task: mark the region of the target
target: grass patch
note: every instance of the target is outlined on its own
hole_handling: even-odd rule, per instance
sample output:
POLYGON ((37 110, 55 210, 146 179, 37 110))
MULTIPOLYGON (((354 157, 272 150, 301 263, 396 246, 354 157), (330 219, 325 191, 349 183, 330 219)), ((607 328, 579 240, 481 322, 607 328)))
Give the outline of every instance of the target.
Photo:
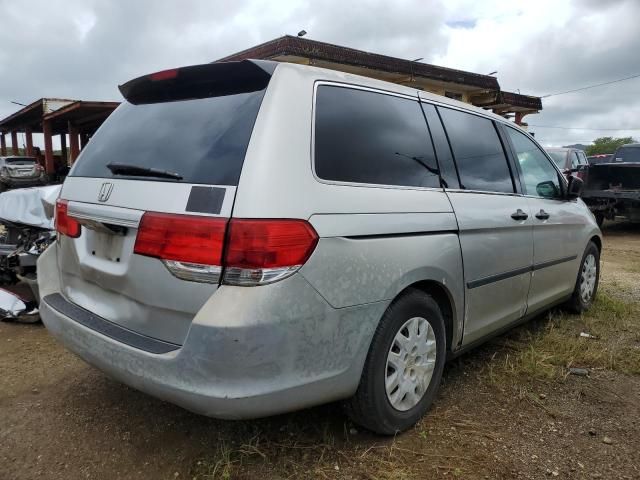
POLYGON ((628 374, 640 374, 640 322, 638 318, 639 309, 637 304, 624 302, 605 291, 601 291, 591 309, 581 315, 573 315, 557 310, 548 313, 545 318, 536 321, 517 330, 511 335, 501 340, 505 350, 504 354, 493 359, 489 366, 489 374, 494 383, 499 383, 507 377, 525 377, 541 379, 560 378, 567 374, 569 367, 583 367, 593 369, 606 369, 628 374), (584 338, 579 335, 582 331, 597 338, 584 338))

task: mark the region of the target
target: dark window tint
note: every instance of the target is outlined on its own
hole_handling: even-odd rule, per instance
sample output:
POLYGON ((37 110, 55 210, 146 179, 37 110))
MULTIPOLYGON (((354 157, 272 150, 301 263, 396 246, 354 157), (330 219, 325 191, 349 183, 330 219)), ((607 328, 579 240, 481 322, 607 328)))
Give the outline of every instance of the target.
POLYGON ((562 190, 558 172, 552 164, 544 154, 541 149, 524 134, 512 128, 508 127, 506 130, 514 148, 522 175, 521 178, 524 184, 525 194, 545 198, 559 198, 562 194, 562 190))
POLYGON ((617 150, 613 156, 612 162, 622 162, 626 163, 631 162, 640 162, 640 147, 622 147, 617 150))
POLYGON ((451 145, 460 178, 461 188, 472 190, 513 193, 514 189, 512 179, 502 144, 492 121, 475 115, 445 108, 439 109, 451 145))
MULTIPOLYGON (((72 176, 108 178, 129 178, 125 175, 114 175, 106 166, 111 163, 124 164, 167 171, 179 174, 186 183, 237 185, 248 144, 264 91, 202 99, 137 105, 125 102, 113 113, 94 136, 83 151, 71 172, 72 176)), ((155 177, 143 177, 149 180, 161 180, 155 177)))
POLYGON ((419 102, 388 95, 340 87, 320 86, 317 91, 315 133, 315 166, 317 175, 321 178, 330 180, 361 183, 426 187, 440 187, 437 165, 427 126, 419 102))

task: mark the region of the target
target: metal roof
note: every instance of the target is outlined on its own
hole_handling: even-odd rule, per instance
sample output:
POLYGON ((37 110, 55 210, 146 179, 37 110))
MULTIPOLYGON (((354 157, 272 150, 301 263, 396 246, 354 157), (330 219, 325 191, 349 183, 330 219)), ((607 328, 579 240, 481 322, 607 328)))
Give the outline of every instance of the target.
POLYGON ((44 120, 51 120, 52 132, 66 133, 68 129, 68 122, 70 122, 80 130, 87 132, 94 132, 104 121, 120 104, 119 102, 76 101, 44 116, 44 120))
POLYGON ((415 77, 422 77, 441 82, 458 84, 480 89, 499 90, 499 85, 496 77, 459 70, 378 54, 318 41, 287 35, 250 48, 222 58, 217 62, 250 59, 273 59, 286 56, 298 57, 378 70, 384 72, 404 74, 415 77))
POLYGON ((0 121, 0 132, 6 133, 12 130, 22 130, 30 126, 34 132, 42 132, 42 120, 43 116, 75 101, 70 99, 50 98, 41 98, 0 121))

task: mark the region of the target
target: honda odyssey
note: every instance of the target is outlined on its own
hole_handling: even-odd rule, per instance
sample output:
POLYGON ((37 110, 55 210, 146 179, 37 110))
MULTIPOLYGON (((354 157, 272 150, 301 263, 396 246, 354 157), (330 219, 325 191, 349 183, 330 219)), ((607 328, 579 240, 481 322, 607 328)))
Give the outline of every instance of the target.
POLYGON ((454 100, 383 81, 308 66, 247 60, 185 67, 142 76, 119 87, 125 99, 86 146, 65 181, 56 208, 57 241, 38 259, 42 319, 51 333, 76 354, 113 377, 144 392, 208 416, 233 419, 262 417, 342 399, 353 421, 383 435, 408 429, 426 412, 436 395, 446 360, 557 304, 581 312, 592 304, 598 285, 601 232, 580 197, 581 179, 567 179, 531 136, 504 118, 454 100))

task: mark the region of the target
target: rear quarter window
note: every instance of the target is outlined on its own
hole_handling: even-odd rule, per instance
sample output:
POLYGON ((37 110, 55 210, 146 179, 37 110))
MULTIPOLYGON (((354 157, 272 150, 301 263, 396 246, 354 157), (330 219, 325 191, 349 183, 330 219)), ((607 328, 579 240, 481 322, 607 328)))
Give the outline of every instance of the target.
POLYGON ((317 88, 315 107, 315 172, 320 179, 355 183, 440 188, 440 181, 436 159, 427 124, 418 101, 374 92, 335 86, 322 85, 317 88))
MULTIPOLYGON (((253 92, 199 99, 135 105, 125 102, 115 110, 86 146, 70 173, 70 176, 108 178, 116 177, 106 166, 110 163, 120 163, 163 170, 179 174, 182 178, 181 182, 199 184, 237 185, 257 114, 264 94, 262 90, 253 92)), ((157 178, 143 177, 147 180, 163 180, 157 178)), ((128 178, 118 174, 117 178, 128 178)))

